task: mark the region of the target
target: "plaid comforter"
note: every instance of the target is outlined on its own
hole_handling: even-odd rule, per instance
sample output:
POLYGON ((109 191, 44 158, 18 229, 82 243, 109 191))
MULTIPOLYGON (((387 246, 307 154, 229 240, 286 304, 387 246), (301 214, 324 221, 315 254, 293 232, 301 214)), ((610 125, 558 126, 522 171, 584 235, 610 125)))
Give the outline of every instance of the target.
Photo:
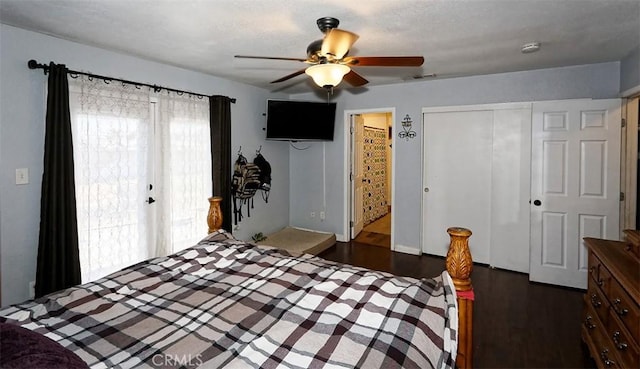
POLYGON ((31 301, 0 310, 0 321, 16 324, 45 335, 73 351, 92 367, 129 367, 283 368, 445 368, 454 366, 457 334, 457 315, 455 295, 450 278, 446 272, 434 279, 416 280, 331 262, 309 255, 294 256, 282 251, 257 246, 236 240, 223 231, 211 235, 193 247, 167 257, 156 258, 137 264, 99 280, 31 301))

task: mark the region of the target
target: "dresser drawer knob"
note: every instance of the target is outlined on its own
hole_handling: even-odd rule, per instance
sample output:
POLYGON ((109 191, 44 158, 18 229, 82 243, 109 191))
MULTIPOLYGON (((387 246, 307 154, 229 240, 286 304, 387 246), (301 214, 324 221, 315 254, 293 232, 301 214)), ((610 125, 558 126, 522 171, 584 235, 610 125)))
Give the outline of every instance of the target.
POLYGON ((600 278, 596 281, 596 284, 601 287, 602 285, 603 287, 604 281, 604 280, 600 278))
POLYGON ((609 367, 615 365, 616 363, 615 361, 608 358, 608 354, 609 350, 607 349, 603 349, 600 354, 600 356, 606 366, 609 367))
POLYGON ((592 316, 588 315, 585 320, 584 324, 588 329, 592 329, 596 328, 596 325, 591 321, 593 320, 592 316))
POLYGON ((626 350, 628 346, 627 343, 621 342, 620 341, 620 331, 615 331, 612 337, 617 349, 621 351, 622 351, 626 350))
POLYGON ((613 308, 616 313, 620 316, 623 316, 627 314, 628 313, 628 309, 620 307, 621 301, 619 298, 615 298, 613 302, 613 308))
POLYGON ((600 307, 602 304, 601 300, 600 302, 596 294, 595 293, 591 295, 591 301, 592 305, 596 308, 600 307))

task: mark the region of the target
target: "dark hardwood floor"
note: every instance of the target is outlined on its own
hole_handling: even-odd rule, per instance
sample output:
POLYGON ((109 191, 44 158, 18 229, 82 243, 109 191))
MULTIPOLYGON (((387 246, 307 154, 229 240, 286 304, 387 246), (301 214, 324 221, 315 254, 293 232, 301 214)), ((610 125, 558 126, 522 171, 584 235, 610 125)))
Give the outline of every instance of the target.
MULTIPOLYGON (((481 265, 474 265, 472 276, 476 299, 474 305, 474 348, 473 367, 478 368, 596 368, 580 338, 583 291, 576 290, 529 282, 526 274, 494 269, 481 265)), ((364 244, 353 241, 349 243, 339 242, 333 247, 320 254, 321 258, 401 275, 420 278, 438 276, 444 269, 444 258, 429 256, 417 256, 392 252, 388 249, 364 244)))

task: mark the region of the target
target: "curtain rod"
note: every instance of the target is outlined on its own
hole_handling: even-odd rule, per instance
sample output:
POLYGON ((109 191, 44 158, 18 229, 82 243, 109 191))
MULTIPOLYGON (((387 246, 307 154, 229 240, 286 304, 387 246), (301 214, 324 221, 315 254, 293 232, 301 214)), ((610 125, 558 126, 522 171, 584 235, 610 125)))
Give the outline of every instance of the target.
MULTIPOLYGON (((161 90, 165 90, 181 94, 185 93, 200 97, 209 97, 209 96, 201 94, 183 90, 179 90, 162 86, 154 85, 132 81, 116 78, 103 76, 85 72, 80 71, 68 70, 68 74, 78 74, 85 75, 90 77, 102 79, 106 81, 116 81, 124 83, 153 88, 154 92, 160 92, 161 90)), ((49 67, 48 65, 38 63, 36 60, 30 59, 27 64, 29 69, 43 69, 45 75, 48 71, 49 67)), ((236 98, 230 98, 231 103, 236 103, 236 98)))

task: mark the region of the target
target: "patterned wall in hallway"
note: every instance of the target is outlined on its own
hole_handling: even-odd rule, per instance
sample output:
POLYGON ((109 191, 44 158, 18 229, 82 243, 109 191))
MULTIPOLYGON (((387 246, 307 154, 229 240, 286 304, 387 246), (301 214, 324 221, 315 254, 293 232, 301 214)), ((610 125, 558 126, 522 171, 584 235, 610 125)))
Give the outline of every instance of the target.
POLYGON ((385 215, 388 211, 386 195, 386 140, 387 131, 381 129, 365 127, 364 132, 364 175, 366 181, 364 187, 364 224, 368 224, 385 215))

